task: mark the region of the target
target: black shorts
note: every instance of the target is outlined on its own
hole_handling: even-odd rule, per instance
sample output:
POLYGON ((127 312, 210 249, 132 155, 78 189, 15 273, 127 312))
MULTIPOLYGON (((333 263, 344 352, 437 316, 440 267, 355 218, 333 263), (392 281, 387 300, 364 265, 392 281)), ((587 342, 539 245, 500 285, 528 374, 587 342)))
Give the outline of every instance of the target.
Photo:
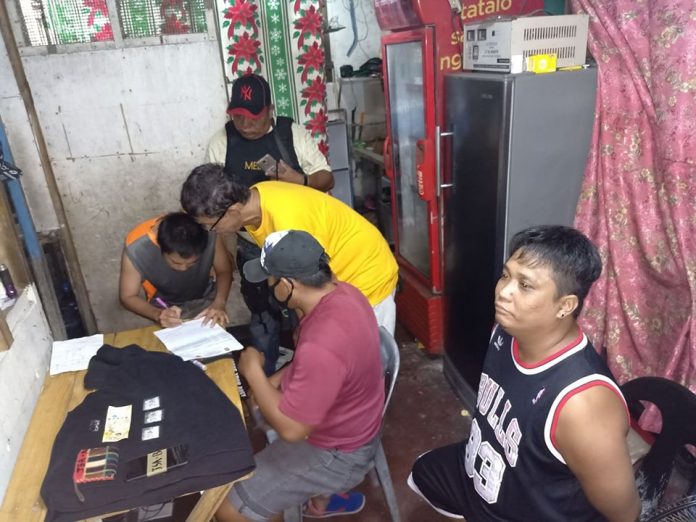
POLYGON ((470 510, 467 500, 464 481, 469 480, 464 471, 463 459, 466 441, 461 442, 432 450, 420 456, 414 464, 408 480, 410 487, 427 501, 438 511, 442 514, 453 518, 466 518, 470 510))

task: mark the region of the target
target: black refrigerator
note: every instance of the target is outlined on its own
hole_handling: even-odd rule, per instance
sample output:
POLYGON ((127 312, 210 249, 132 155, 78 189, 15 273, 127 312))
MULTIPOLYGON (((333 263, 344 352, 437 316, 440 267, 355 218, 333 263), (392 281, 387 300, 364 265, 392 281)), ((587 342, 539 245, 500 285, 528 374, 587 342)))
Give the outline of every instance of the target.
POLYGON ((597 76, 596 67, 544 74, 459 73, 446 76, 445 83, 446 107, 446 127, 443 133, 443 154, 449 164, 451 185, 446 191, 445 266, 446 322, 444 374, 463 402, 473 407, 480 374, 494 319, 494 288, 508 254, 508 241, 517 232, 531 225, 544 224, 572 225, 587 160, 594 119, 597 76))

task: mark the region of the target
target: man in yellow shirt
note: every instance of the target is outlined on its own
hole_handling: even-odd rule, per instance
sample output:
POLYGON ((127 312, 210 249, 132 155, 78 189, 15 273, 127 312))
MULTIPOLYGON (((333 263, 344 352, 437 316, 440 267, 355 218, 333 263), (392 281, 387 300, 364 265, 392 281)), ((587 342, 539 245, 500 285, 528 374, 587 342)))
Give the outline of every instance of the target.
POLYGON ((201 224, 220 233, 235 233, 243 227, 260 247, 268 235, 279 230, 302 230, 308 232, 320 242, 329 256, 331 269, 338 279, 356 286, 367 298, 375 311, 378 323, 393 333, 396 319, 394 296, 398 275, 398 265, 383 236, 369 221, 336 198, 301 185, 275 181, 261 182, 249 188, 234 182, 231 178, 225 175, 220 165, 206 164, 195 168, 184 183, 181 196, 181 206, 201 224))

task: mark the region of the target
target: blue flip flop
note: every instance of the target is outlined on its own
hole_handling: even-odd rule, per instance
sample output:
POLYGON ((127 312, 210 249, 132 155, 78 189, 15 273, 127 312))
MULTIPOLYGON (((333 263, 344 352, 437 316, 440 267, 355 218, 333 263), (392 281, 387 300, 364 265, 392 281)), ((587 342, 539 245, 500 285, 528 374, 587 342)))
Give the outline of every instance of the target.
POLYGON ((331 495, 329 502, 325 510, 320 514, 310 501, 305 505, 303 517, 310 518, 328 518, 338 516, 355 514, 359 512, 363 509, 366 500, 364 494, 356 491, 331 495))

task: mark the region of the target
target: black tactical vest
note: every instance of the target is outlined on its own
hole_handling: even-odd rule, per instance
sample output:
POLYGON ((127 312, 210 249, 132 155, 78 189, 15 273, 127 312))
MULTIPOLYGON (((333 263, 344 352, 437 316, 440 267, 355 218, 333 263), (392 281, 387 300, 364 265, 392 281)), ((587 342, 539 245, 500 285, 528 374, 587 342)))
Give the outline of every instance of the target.
POLYGON ((227 143, 226 157, 224 170, 229 176, 233 176, 243 185, 250 186, 256 183, 269 180, 262 169, 257 165, 257 161, 267 154, 278 160, 282 159, 291 167, 298 172, 304 174, 300 167, 294 147, 291 128, 293 122, 291 118, 280 116, 276 120, 273 130, 262 137, 254 140, 244 139, 230 120, 226 125, 227 143), (281 145, 286 151, 281 151, 281 145))

